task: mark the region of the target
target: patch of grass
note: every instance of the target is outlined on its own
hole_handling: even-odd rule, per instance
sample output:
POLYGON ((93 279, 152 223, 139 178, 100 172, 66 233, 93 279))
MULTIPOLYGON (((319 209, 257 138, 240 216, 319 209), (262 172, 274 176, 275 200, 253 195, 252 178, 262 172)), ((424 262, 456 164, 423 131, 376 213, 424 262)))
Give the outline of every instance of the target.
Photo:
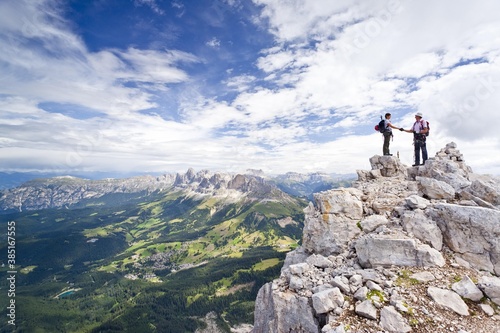
POLYGON ((21 269, 20 272, 20 273, 25 274, 27 274, 31 272, 38 267, 35 265, 31 265, 33 266, 27 266, 21 269))
POLYGON ((272 258, 270 259, 262 260, 262 261, 254 265, 253 266, 252 268, 256 271, 262 271, 279 264, 280 262, 278 258, 272 258))
POLYGON ((410 326, 414 327, 418 325, 419 324, 418 320, 414 318, 410 318, 408 322, 410 326))
POLYGON ((417 285, 420 283, 417 279, 411 278, 410 277, 412 273, 411 271, 402 269, 398 274, 399 275, 395 282, 395 285, 398 286, 404 286, 417 285))
POLYGON ((373 298, 376 297, 381 301, 379 302, 386 302, 386 300, 384 296, 383 292, 373 289, 375 290, 370 290, 367 294, 367 299, 373 301, 373 298))

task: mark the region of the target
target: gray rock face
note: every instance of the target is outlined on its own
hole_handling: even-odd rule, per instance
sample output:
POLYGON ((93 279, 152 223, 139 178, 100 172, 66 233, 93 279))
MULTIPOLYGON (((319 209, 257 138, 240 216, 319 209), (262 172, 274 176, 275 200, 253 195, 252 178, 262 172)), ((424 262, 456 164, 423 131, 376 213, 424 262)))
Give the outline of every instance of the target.
POLYGON ((468 276, 464 276, 462 280, 452 285, 452 290, 454 291, 463 298, 466 298, 476 302, 479 302, 484 296, 480 289, 476 286, 468 276))
POLYGON ((381 176, 386 177, 401 177, 406 178, 407 174, 407 167, 403 164, 402 164, 398 158, 390 156, 380 156, 376 155, 370 158, 370 162, 372 170, 380 170, 381 176))
POLYGON ((356 314, 369 319, 376 320, 377 318, 377 309, 370 300, 366 300, 356 305, 355 310, 356 314))
POLYGON ((321 314, 326 313, 335 309, 342 306, 344 302, 344 295, 340 292, 339 288, 331 288, 326 290, 316 293, 312 295, 312 301, 313 307, 317 314, 321 314))
POLYGON ((268 283, 260 289, 256 299, 256 305, 254 315, 256 319, 254 323, 253 333, 275 333, 288 332, 309 333, 318 331, 318 323, 314 316, 313 310, 309 303, 309 298, 299 296, 293 293, 273 293, 273 283, 268 283))
POLYGON ((435 250, 441 251, 443 243, 442 233, 438 226, 436 222, 426 217, 422 210, 416 210, 414 211, 407 211, 402 214, 401 220, 404 230, 411 233, 418 239, 424 243, 431 245, 435 250))
POLYGON ((482 276, 478 283, 479 287, 486 295, 488 297, 495 303, 500 306, 500 278, 492 276, 482 276))
POLYGON ((452 250, 460 254, 462 258, 469 262, 475 267, 500 274, 500 211, 488 209, 481 207, 468 207, 444 203, 440 203, 435 205, 431 212, 431 216, 437 223, 442 232, 444 243, 452 250))
POLYGON ((428 294, 436 303, 445 308, 453 311, 463 316, 468 316, 469 314, 468 307, 459 295, 452 291, 438 288, 434 287, 428 287, 428 294))
POLYGON ((500 279, 492 274, 500 274, 500 211, 498 205, 498 191, 500 184, 496 178, 473 175, 454 143, 450 143, 422 166, 415 168, 402 167, 396 157, 371 157, 372 171, 358 171, 358 181, 353 183, 354 188, 333 190, 316 194, 314 203, 305 210, 305 220, 302 246, 288 255, 280 278, 273 282, 273 288, 264 287, 257 298, 271 308, 266 311, 264 305, 256 305, 254 332, 313 332, 331 333, 346 330, 352 332, 411 332, 414 324, 418 332, 423 328, 435 332, 488 332, 497 329, 498 310, 491 302, 498 304, 500 300, 500 279), (467 323, 477 320, 477 316, 469 316, 469 309, 462 297, 478 304, 486 316, 481 316, 479 329, 467 323), (458 267, 467 272, 459 282, 454 281, 458 267), (476 285, 466 274, 479 280, 476 285), (425 288, 410 286, 424 284, 425 288), (352 322, 360 326, 351 327, 352 322), (350 316, 346 326, 346 316, 350 316), (305 312, 301 315, 299 307, 305 312))
POLYGON ((381 215, 370 215, 362 220, 360 223, 361 229, 362 227, 363 232, 368 233, 372 232, 373 231, 379 227, 383 225, 385 225, 389 222, 387 218, 385 216, 381 215))
POLYGON ((417 182, 419 186, 420 191, 427 197, 431 199, 441 199, 450 200, 455 197, 455 189, 450 185, 448 183, 431 178, 421 177, 416 177, 417 182))
POLYGON ((404 318, 395 308, 391 306, 387 306, 381 310, 380 319, 380 326, 385 330, 389 332, 401 333, 410 332, 411 328, 406 322, 404 318))
POLYGON ((412 195, 405 199, 407 205, 412 209, 425 209, 430 204, 429 200, 428 200, 417 195, 412 195))
POLYGON ((495 206, 500 207, 500 180, 496 177, 485 175, 475 175, 471 177, 473 179, 471 185, 466 190, 474 196, 479 198, 495 206))
POLYGON ((326 256, 333 254, 339 254, 345 250, 349 241, 357 236, 362 232, 356 224, 361 220, 363 213, 361 199, 362 193, 355 189, 343 189, 341 190, 332 190, 315 195, 316 208, 309 206, 305 211, 307 223, 304 228, 303 235, 303 246, 308 253, 314 253, 326 256))
POLYGON ((401 234, 389 235, 375 235, 371 234, 361 237, 356 241, 355 246, 359 262, 361 266, 366 268, 379 266, 388 267, 392 265, 403 266, 431 267, 438 266, 443 266, 445 263, 444 259, 440 252, 426 245, 420 244, 414 239, 409 238, 401 234))

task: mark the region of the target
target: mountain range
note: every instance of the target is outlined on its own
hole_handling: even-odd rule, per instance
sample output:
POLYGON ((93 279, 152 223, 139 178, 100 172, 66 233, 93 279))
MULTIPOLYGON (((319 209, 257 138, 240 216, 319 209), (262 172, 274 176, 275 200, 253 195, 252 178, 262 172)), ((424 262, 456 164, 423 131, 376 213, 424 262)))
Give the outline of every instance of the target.
MULTIPOLYGON (((285 254, 299 245, 304 219, 303 209, 307 206, 310 189, 331 188, 349 182, 345 179, 335 179, 323 174, 301 175, 292 173, 275 178, 267 177, 254 169, 243 175, 189 170, 185 173, 112 179, 90 180, 67 176, 31 180, 17 187, 3 190, 0 195, 0 227, 15 224, 16 236, 16 304, 16 328, 22 331, 53 332, 193 332, 206 326, 205 316, 215 310, 217 326, 225 330, 253 322, 253 308, 258 289, 265 283, 278 276, 285 254)), ((0 258, 1 272, 9 271, 6 259, 0 258)), ((2 298, 0 305, 5 310, 8 299, 2 298)), ((0 252, 7 253, 7 243, 0 247, 0 252)), ((0 288, 7 289, 7 281, 2 280, 0 288)), ((9 326, 1 326, 2 331, 8 331, 9 326)))

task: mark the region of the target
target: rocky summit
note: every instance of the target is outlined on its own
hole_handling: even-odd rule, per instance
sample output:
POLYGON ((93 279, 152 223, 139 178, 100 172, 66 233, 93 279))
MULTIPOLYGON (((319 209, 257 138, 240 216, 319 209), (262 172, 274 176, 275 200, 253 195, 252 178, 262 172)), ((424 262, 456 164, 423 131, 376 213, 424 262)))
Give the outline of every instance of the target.
POLYGON ((316 193, 313 201, 305 210, 305 222, 302 245, 287 255, 280 277, 261 288, 256 299, 253 333, 308 332, 312 333, 409 332, 430 332, 491 333, 500 331, 500 179, 492 176, 474 174, 463 158, 455 143, 449 143, 422 166, 408 167, 392 156, 374 156, 370 158, 371 170, 357 170, 358 178, 351 188, 343 188, 316 193))

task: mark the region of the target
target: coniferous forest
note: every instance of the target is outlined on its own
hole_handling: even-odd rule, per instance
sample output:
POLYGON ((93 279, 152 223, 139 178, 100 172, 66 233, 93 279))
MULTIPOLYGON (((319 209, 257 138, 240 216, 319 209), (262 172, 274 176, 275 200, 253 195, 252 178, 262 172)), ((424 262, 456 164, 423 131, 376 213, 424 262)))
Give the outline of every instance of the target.
MULTIPOLYGON (((202 319, 210 312, 215 313, 219 327, 229 332, 230 327, 242 323, 253 323, 254 300, 260 287, 278 276, 286 253, 296 247, 302 235, 304 199, 289 197, 286 201, 245 199, 228 203, 212 197, 193 198, 181 192, 154 192, 156 193, 110 194, 98 199, 88 200, 68 208, 20 212, 0 215, 0 228, 5 231, 8 223, 14 221, 16 228, 16 318, 14 327, 3 320, 1 326, 1 332, 190 332, 206 325, 202 319)), ((6 318, 7 298, 1 297, 2 318, 6 318)), ((7 262, 0 262, 2 274, 8 271, 7 262)), ((2 278, 0 286, 5 292, 9 282, 2 278)), ((8 245, 2 241, 0 251, 6 254, 8 245)))

